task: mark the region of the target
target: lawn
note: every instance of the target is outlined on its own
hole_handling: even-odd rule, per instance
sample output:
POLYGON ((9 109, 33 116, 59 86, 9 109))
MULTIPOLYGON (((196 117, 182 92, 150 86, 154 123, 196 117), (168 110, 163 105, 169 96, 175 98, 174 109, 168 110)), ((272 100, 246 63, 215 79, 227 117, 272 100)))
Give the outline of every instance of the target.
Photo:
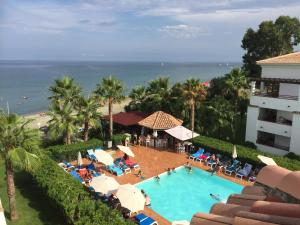
POLYGON ((55 208, 51 207, 46 197, 40 192, 38 188, 33 185, 31 178, 27 173, 23 172, 15 172, 16 197, 17 201, 17 207, 19 218, 17 222, 12 222, 8 219, 9 217, 9 211, 8 200, 6 192, 7 190, 5 178, 5 172, 4 161, 0 159, 0 195, 3 206, 5 210, 5 213, 8 225, 63 225, 64 223, 60 215, 55 208))

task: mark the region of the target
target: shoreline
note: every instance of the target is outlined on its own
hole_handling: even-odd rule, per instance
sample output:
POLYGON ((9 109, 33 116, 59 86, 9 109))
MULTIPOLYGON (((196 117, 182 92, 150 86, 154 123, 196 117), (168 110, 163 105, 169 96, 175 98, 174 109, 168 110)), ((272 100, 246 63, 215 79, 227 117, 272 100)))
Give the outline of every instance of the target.
MULTIPOLYGON (((39 112, 20 115, 24 118, 33 120, 29 123, 29 126, 30 128, 39 129, 40 127, 47 126, 48 121, 50 120, 50 116, 46 115, 46 112, 48 111, 43 111, 39 112)), ((117 103, 113 105, 113 112, 114 114, 117 113, 124 111, 124 107, 127 105, 128 105, 131 100, 129 97, 126 97, 121 103, 117 103)), ((108 106, 107 102, 104 106, 99 108, 99 112, 101 112, 103 116, 108 115, 108 106)))

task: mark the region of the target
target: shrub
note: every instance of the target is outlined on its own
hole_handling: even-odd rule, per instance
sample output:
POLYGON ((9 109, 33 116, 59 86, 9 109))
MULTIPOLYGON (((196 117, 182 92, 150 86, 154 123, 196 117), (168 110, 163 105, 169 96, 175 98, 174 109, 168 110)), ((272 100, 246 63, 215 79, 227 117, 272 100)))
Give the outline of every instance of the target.
MULTIPOLYGON (((255 149, 238 145, 236 145, 237 149, 238 159, 242 161, 242 162, 246 162, 250 163, 254 165, 261 165, 261 164, 260 160, 256 157, 259 155, 264 155, 270 157, 272 157, 279 166, 284 167, 293 171, 300 170, 300 162, 296 157, 292 158, 290 158, 287 156, 279 156, 267 153, 265 153, 255 149)), ((215 153, 219 153, 231 157, 233 149, 233 144, 228 142, 213 138, 204 136, 200 136, 194 139, 194 145, 197 147, 202 147, 207 150, 215 153)))
POLYGON ((126 135, 124 134, 117 134, 113 135, 112 139, 113 143, 115 146, 123 143, 121 142, 124 141, 126 137, 126 135))
POLYGON ((51 146, 45 149, 51 158, 57 161, 68 160, 73 160, 77 158, 77 155, 79 151, 80 151, 83 156, 86 155, 86 150, 89 149, 98 147, 103 146, 103 141, 98 139, 92 139, 86 142, 82 142, 74 144, 66 145, 59 145, 51 146))
POLYGON ((127 221, 123 219, 119 212, 111 209, 101 201, 92 199, 90 194, 81 183, 76 180, 58 166, 56 162, 52 160, 47 156, 41 156, 43 163, 36 171, 32 171, 32 175, 38 187, 40 187, 45 194, 49 197, 51 204, 55 205, 62 213, 67 224, 82 225, 86 224, 91 225, 101 224, 106 225, 110 224, 115 225, 133 225, 132 221, 127 221))

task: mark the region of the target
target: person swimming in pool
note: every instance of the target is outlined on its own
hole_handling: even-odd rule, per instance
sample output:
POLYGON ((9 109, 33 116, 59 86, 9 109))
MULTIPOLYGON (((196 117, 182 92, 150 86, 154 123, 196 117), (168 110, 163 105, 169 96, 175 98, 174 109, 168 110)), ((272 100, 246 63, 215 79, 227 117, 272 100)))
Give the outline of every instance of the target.
POLYGON ((220 195, 215 195, 211 193, 209 194, 211 198, 217 201, 221 201, 220 197, 218 196, 220 195))

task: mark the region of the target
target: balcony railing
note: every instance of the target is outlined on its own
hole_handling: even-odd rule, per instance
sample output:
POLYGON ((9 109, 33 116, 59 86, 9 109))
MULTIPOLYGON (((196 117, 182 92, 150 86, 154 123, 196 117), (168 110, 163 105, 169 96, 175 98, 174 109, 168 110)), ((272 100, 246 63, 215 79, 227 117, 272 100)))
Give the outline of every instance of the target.
POLYGON ((257 96, 265 97, 276 98, 289 100, 293 100, 298 101, 299 99, 299 97, 298 96, 284 95, 279 95, 279 93, 277 92, 265 92, 267 93, 263 92, 257 91, 252 95, 257 96))
POLYGON ((292 121, 284 118, 276 119, 270 117, 270 118, 262 116, 260 116, 259 115, 258 120, 268 122, 279 124, 285 125, 292 126, 292 121))
POLYGON ((259 144, 265 145, 271 147, 277 148, 282 150, 289 151, 290 146, 289 148, 289 146, 284 146, 273 143, 275 142, 271 140, 259 139, 257 139, 256 143, 259 144))

